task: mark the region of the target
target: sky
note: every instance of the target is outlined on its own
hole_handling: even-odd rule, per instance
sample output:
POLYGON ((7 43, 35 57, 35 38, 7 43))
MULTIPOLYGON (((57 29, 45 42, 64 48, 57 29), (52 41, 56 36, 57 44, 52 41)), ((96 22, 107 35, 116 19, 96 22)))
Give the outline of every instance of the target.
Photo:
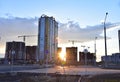
MULTIPOLYGON (((104 55, 104 41, 103 24, 106 12, 108 12, 107 19, 106 18, 107 45, 108 55, 110 55, 113 53, 117 53, 119 52, 118 41, 118 30, 120 30, 120 0, 0 0, 0 50, 0 57, 4 57, 6 42, 11 41, 23 41, 23 38, 18 38, 18 36, 23 35, 37 35, 38 33, 38 21, 39 17, 43 14, 50 16, 52 16, 55 18, 59 25, 58 34, 59 42, 58 46, 60 47, 64 47, 75 46, 79 47, 79 51, 83 51, 83 48, 80 46, 85 44, 86 48, 90 46, 89 51, 93 53, 94 49, 95 37, 97 37, 96 42, 96 46, 97 54, 96 52, 97 57, 97 61, 100 61, 102 55, 103 57, 104 55), (71 42, 67 41, 69 40, 73 40, 77 41, 73 46, 71 42)), ((28 37, 30 38, 26 38, 26 45, 37 45, 37 37, 28 37)))

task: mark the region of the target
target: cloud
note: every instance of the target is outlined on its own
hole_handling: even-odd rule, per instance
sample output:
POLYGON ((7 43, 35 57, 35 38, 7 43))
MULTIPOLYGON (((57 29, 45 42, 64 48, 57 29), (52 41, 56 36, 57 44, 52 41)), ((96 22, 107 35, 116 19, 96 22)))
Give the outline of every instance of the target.
POLYGON ((0 37, 1 35, 2 39, 7 38, 5 39, 11 40, 14 36, 14 38, 20 35, 24 35, 26 34, 30 35, 28 34, 34 35, 32 34, 37 34, 37 29, 38 29, 36 24, 35 23, 37 22, 37 18, 27 18, 15 17, 12 16, 8 17, 4 17, 6 18, 0 17, 0 37))
MULTIPOLYGON (((0 17, 0 36, 4 42, 8 41, 12 41, 15 40, 15 42, 18 38, 18 36, 23 35, 37 35, 38 33, 38 19, 37 17, 33 18, 28 18, 14 17, 10 15, 7 16, 9 17, 0 17)), ((59 35, 59 41, 61 42, 65 42, 69 40, 73 40, 86 41, 94 40, 96 36, 97 37, 102 38, 104 37, 99 34, 102 34, 103 30, 103 26, 102 24, 100 25, 90 26, 86 26, 86 28, 79 27, 81 26, 76 22, 72 21, 68 21, 67 23, 60 23, 59 21, 59 27, 58 31, 59 35)), ((107 23, 106 26, 107 29, 113 28, 114 27, 120 25, 120 23, 107 23)), ((37 39, 36 42, 37 44, 37 39)), ((20 40, 22 40, 21 38, 20 40)))
MULTIPOLYGON (((103 26, 104 28, 103 24, 91 26, 86 26, 86 28, 79 27, 81 26, 77 23, 73 21, 69 21, 66 23, 59 23, 59 34, 60 42, 67 42, 69 40, 75 40, 84 41, 82 42, 87 41, 94 40, 96 36, 97 37, 100 39, 104 37, 99 34, 102 34, 103 30, 103 26)), ((120 25, 120 23, 106 23, 106 29, 111 29, 112 28, 120 25)))

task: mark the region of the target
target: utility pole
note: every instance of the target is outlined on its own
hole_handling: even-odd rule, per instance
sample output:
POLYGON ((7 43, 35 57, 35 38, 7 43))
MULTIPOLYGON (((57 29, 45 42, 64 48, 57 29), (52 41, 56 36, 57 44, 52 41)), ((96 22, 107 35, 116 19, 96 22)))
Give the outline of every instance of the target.
POLYGON ((93 57, 94 59, 94 65, 96 66, 96 42, 97 37, 95 37, 95 42, 94 46, 95 50, 95 56, 94 54, 95 57, 93 57))
POLYGON ((106 21, 108 13, 107 11, 105 16, 104 23, 104 35, 105 47, 105 67, 107 67, 107 48, 106 35, 106 21))

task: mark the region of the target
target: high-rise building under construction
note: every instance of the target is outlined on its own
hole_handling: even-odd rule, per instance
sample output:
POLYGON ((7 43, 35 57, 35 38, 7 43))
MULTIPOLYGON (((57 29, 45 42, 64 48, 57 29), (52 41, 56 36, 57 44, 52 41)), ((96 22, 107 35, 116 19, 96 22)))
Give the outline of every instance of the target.
POLYGON ((120 52, 120 30, 118 30, 118 34, 119 44, 119 54, 120 52))
POLYGON ((66 50, 66 63, 69 64, 75 64, 77 61, 77 49, 78 51, 77 47, 67 47, 66 50))
POLYGON ((57 42, 58 32, 58 24, 55 20, 55 18, 46 16, 47 15, 42 15, 40 19, 39 17, 38 32, 38 50, 37 61, 47 61, 45 60, 49 61, 52 60, 56 58, 57 48, 58 40, 57 42))
POLYGON ((6 47, 5 58, 6 62, 5 60, 6 63, 10 62, 11 64, 12 62, 15 63, 22 63, 26 60, 25 47, 25 43, 23 42, 18 42, 12 41, 14 42, 6 42, 6 47), (8 62, 7 62, 7 61, 8 61, 8 62), (13 62, 13 61, 14 61, 14 62, 13 62))

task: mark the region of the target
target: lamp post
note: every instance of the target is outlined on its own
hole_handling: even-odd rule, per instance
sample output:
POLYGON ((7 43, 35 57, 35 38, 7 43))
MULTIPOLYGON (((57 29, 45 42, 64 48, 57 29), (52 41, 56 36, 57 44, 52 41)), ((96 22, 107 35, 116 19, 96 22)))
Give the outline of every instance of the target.
POLYGON ((96 41, 97 37, 95 37, 95 42, 94 46, 95 50, 95 57, 92 58, 94 58, 93 62, 94 60, 94 64, 96 67, 96 41))
POLYGON ((104 35, 105 47, 105 67, 107 67, 107 48, 106 35, 106 21, 108 13, 107 11, 105 16, 104 23, 104 35))

